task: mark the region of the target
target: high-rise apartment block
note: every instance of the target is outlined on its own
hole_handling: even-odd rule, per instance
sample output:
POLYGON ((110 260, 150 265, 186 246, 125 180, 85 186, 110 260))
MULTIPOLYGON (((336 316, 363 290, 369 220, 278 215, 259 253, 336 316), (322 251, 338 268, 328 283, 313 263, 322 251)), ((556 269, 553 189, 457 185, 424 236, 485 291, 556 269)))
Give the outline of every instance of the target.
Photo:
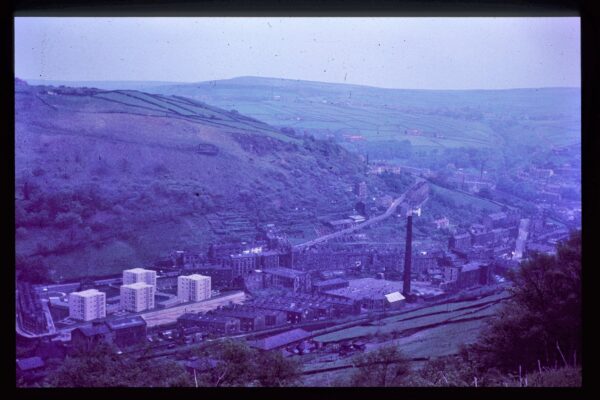
POLYGON ((72 319, 87 321, 106 317, 106 294, 95 289, 90 289, 79 292, 74 292, 69 294, 69 315, 72 319))
POLYGON ((138 282, 121 286, 120 291, 120 300, 121 308, 128 311, 135 312, 139 312, 154 308, 155 286, 142 282, 138 282))
POLYGON ((156 286, 156 271, 139 268, 133 268, 135 269, 123 270, 123 285, 126 285, 141 282, 151 285, 156 286))
POLYGON ((197 274, 186 276, 178 276, 178 288, 177 293, 178 297, 181 302, 188 302, 190 301, 195 302, 211 298, 211 277, 197 274))

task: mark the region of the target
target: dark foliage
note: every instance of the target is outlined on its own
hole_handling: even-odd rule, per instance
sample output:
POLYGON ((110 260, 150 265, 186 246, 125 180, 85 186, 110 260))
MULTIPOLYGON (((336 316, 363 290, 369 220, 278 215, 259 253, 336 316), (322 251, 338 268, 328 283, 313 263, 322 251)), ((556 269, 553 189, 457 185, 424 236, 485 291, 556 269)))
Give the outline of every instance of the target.
POLYGON ((524 263, 511 277, 514 283, 512 291, 514 295, 482 335, 480 341, 470 349, 480 368, 496 367, 506 371, 515 371, 520 367, 531 371, 541 366, 570 365, 581 362, 582 349, 581 328, 582 324, 581 301, 581 231, 572 234, 569 240, 558 245, 557 256, 537 255, 524 263))

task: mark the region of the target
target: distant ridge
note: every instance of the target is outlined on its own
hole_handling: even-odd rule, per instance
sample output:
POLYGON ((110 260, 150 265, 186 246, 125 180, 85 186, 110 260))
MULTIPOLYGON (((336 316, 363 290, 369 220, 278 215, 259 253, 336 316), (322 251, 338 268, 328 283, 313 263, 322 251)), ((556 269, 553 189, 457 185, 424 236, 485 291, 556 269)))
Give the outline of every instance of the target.
POLYGON ((509 91, 533 90, 573 89, 580 90, 580 87, 572 87, 568 86, 562 87, 529 87, 498 89, 426 89, 404 88, 387 88, 361 84, 337 82, 327 82, 298 79, 271 77, 249 76, 241 76, 232 78, 191 82, 159 81, 77 81, 55 80, 27 79, 22 79, 31 85, 67 86, 74 87, 90 87, 109 90, 126 89, 131 89, 142 90, 154 87, 165 86, 192 85, 211 85, 216 83, 239 84, 243 85, 248 84, 268 84, 286 87, 297 85, 316 85, 322 87, 333 87, 356 88, 372 89, 386 91, 404 91, 427 92, 486 92, 509 91))

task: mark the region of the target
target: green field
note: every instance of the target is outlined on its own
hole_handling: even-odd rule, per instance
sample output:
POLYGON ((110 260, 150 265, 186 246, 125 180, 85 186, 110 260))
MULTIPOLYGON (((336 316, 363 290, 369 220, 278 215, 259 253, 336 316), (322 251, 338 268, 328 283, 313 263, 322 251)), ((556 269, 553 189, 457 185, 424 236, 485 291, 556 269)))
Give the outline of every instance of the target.
POLYGON ((381 319, 379 325, 367 326, 357 326, 315 337, 315 339, 324 343, 335 342, 362 337, 370 335, 383 335, 393 333, 399 333, 406 331, 450 321, 457 321, 463 319, 487 317, 492 314, 498 305, 485 305, 485 303, 499 301, 507 297, 507 293, 502 293, 477 300, 445 304, 422 309, 392 317, 381 319))
MULTIPOLYGON (((351 85, 257 77, 241 77, 232 79, 190 85, 186 84, 157 86, 149 85, 146 90, 153 93, 174 94, 198 99, 228 109, 235 108, 241 112, 276 126, 290 126, 301 132, 307 130, 320 134, 361 134, 370 142, 407 139, 415 146, 435 146, 439 148, 466 147, 488 148, 503 145, 508 141, 534 145, 544 143, 563 145, 578 139, 580 131, 580 90, 575 88, 451 91, 389 89, 351 85), (424 131, 424 137, 403 135, 406 129, 418 129, 424 131), (506 122, 509 129, 496 130, 493 121, 506 122), (442 134, 444 138, 434 138, 433 133, 442 134)), ((364 143, 346 143, 350 147, 362 147, 364 143)))
MULTIPOLYGON (((371 334, 376 335, 422 328, 407 336, 375 342, 367 344, 367 351, 372 351, 382 346, 389 345, 397 345, 405 357, 412 359, 433 358, 454 354, 460 350, 461 346, 475 342, 481 331, 486 325, 489 317, 494 315, 502 305, 502 301, 510 295, 506 292, 502 292, 479 299, 431 306, 380 320, 381 326, 358 326, 319 336, 314 339, 326 342, 332 342, 349 339, 354 339, 371 334)), ((310 372, 339 367, 350 367, 332 371, 318 372, 303 376, 303 386, 327 386, 343 383, 353 371, 351 367, 353 358, 352 356, 336 359, 332 361, 313 361, 316 355, 301 356, 305 372, 310 372)), ((423 361, 415 361, 410 364, 412 369, 422 366, 423 361)))

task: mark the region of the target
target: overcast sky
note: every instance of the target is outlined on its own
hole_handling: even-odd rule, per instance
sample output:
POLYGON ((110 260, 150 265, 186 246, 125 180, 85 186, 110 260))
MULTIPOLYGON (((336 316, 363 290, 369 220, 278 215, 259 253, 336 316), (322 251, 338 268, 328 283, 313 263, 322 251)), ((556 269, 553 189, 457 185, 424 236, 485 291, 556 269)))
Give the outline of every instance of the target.
POLYGON ((210 18, 58 18, 20 17, 15 19, 15 71, 18 78, 75 81, 98 81, 103 80, 195 82, 245 76, 257 76, 357 84, 390 88, 425 89, 496 89, 534 87, 580 86, 580 19, 575 17, 529 18, 210 18))

